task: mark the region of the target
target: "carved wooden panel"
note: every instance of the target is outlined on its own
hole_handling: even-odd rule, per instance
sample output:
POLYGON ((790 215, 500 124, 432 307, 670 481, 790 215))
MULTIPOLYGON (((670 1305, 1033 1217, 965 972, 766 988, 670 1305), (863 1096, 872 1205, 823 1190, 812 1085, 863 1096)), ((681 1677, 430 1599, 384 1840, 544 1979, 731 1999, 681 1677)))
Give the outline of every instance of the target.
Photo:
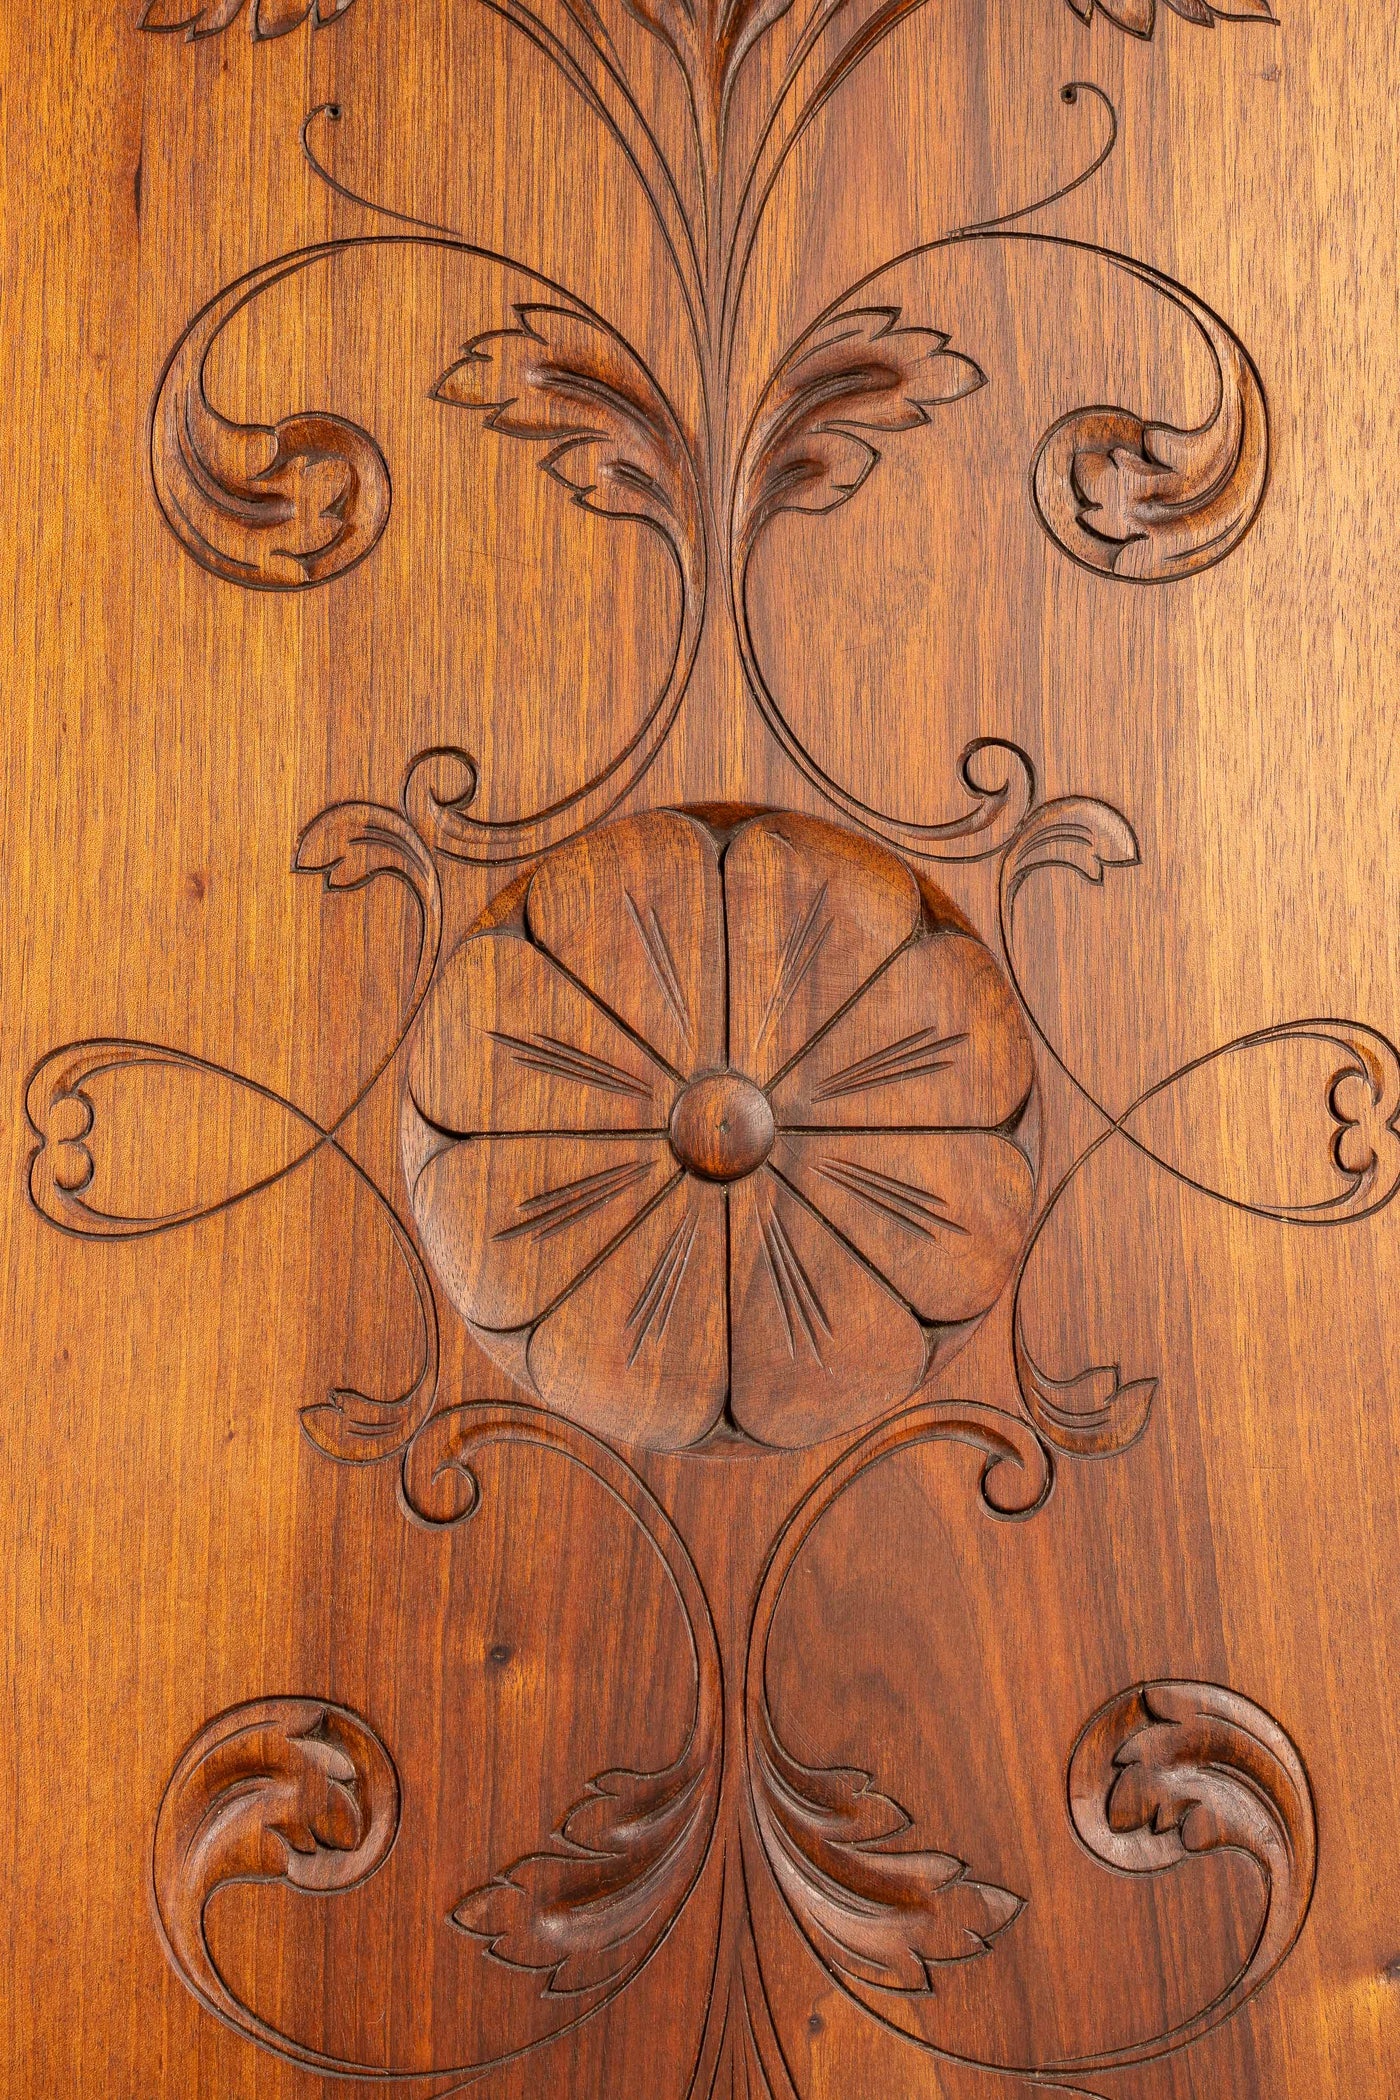
POLYGON ((100 0, 4 21, 7 511, 6 1301, 6 2091, 21 2096, 627 2100, 1174 2100, 1389 2093, 1400 2078, 1396 1562, 1400 1549, 1400 981, 1394 606, 1400 50, 1383 11, 1230 0, 100 0))

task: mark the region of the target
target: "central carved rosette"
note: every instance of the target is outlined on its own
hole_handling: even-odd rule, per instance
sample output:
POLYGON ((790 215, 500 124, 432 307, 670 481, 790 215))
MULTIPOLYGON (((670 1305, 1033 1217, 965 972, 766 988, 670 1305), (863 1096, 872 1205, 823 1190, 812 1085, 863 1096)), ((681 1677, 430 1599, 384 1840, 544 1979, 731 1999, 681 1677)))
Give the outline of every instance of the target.
POLYGON ((415 1039, 403 1139, 414 1213, 444 1288, 484 1346, 539 1398, 604 1437, 674 1449, 737 1435, 788 1448, 859 1427, 910 1395, 955 1349, 1008 1283, 1030 1224, 1035 1183, 1031 1043, 1002 970, 952 906, 889 851, 849 831, 797 814, 709 816, 662 810, 620 820, 550 854, 501 894, 439 973, 415 1039))

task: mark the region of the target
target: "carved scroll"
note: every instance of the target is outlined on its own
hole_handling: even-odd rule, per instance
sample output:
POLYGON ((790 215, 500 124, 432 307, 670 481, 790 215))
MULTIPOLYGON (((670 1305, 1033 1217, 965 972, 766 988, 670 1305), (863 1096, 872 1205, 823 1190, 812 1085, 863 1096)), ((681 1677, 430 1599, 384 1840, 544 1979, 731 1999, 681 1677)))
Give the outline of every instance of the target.
POLYGON ((357 425, 325 411, 298 412, 272 424, 238 423, 214 407, 207 392, 208 363, 222 331, 252 300, 333 251, 333 245, 277 259, 233 282, 202 308, 171 353, 157 392, 151 427, 151 467, 156 494, 167 523, 191 557, 214 574, 247 587, 287 590, 322 583, 347 572, 371 551, 388 521, 391 493, 388 467, 375 440, 357 425))
POLYGON ((330 1702, 291 1696, 250 1702, 221 1715, 200 1731, 171 1776, 156 1825, 152 1869, 155 1904, 167 1950, 180 1976, 203 2004, 255 2038, 305 2064, 338 2068, 337 2060, 288 2042, 237 1998, 216 1967, 206 1932, 206 1914, 220 1887, 240 1881, 284 1882, 302 1893, 329 1896, 358 1887, 384 1863, 397 1833, 400 1808, 399 1780, 388 1750, 361 1716, 330 1702))
POLYGON ((1316 1824, 1311 1792, 1300 1756, 1286 1732, 1262 1709, 1236 1692, 1211 1684, 1160 1680, 1120 1693, 1091 1717, 1071 1756, 1068 1778, 1069 1807, 1077 1836, 1096 1859, 1123 1872, 1152 1874, 1168 1871, 1188 1857, 1229 1848, 1250 1858, 1262 1884, 1263 1912, 1245 1964, 1211 2003, 1163 2035, 1121 2050, 1087 2056, 1055 2068, 1090 2069, 1137 2062, 1192 2041, 1229 2016, 1263 1987, 1295 1943, 1309 1908, 1316 1872, 1316 1824))

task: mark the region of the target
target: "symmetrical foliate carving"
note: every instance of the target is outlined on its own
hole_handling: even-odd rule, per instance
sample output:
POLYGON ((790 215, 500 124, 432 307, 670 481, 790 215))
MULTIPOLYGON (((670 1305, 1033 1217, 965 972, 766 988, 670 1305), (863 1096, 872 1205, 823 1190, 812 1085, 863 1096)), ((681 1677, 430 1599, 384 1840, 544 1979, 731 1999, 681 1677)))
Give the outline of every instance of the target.
MULTIPOLYGON (((643 522, 662 536, 678 568, 682 602, 671 671, 642 721, 596 773, 563 798, 504 826, 475 814, 476 773, 457 804, 460 858, 512 861, 585 829, 637 784, 668 735, 683 702, 707 625, 721 627, 752 701, 790 762, 837 811, 913 854, 954 861, 1000 851, 1034 797, 1017 749, 986 739, 962 753, 952 813, 876 808, 815 758, 764 665, 749 616, 749 572, 763 533, 782 512, 827 513, 853 498, 879 461, 881 443, 975 410, 968 398, 995 376, 975 343, 953 342, 936 315, 910 315, 889 291, 901 270, 940 249, 991 259, 1008 243, 1046 263, 1067 252, 1143 287, 1190 321, 1215 372, 1215 405, 1200 426, 1180 427, 1140 406, 1085 406, 1059 418, 1029 464, 1035 513, 1053 545, 1112 580, 1171 582, 1224 559, 1249 529, 1265 496, 1270 442, 1263 384, 1246 347, 1195 293, 1130 255, 1034 229, 1033 215, 1091 178, 1114 150, 1118 118, 1102 89, 1075 81, 1104 105, 1112 128, 1093 163, 1045 197, 981 225, 958 224, 954 205, 914 246, 871 265, 791 337, 766 371, 748 371, 738 346, 758 233, 799 141, 920 2, 897 0, 864 16, 851 0, 818 9, 741 122, 734 87, 790 10, 783 0, 701 8, 629 0, 625 11, 665 49, 659 92, 676 103, 684 144, 666 146, 621 42, 593 7, 505 0, 498 11, 546 58, 618 145, 664 245, 697 405, 682 414, 626 337, 626 315, 596 313, 576 291, 515 260, 349 190, 319 156, 324 124, 339 120, 337 103, 311 109, 302 132, 306 158, 339 198, 372 221, 387 210, 396 232, 364 231, 278 257, 215 294, 171 351, 152 422, 152 474, 165 519, 188 553, 218 577, 249 586, 293 590, 339 578, 371 551, 389 521, 390 471, 375 439, 354 421, 304 406, 250 425, 229 418, 206 390, 210 352, 229 320, 290 275, 368 250, 384 272, 422 251, 475 258, 531 281, 540 294, 516 305, 516 326, 471 334, 450 364, 422 379, 439 405, 480 410, 487 431, 544 445, 541 465, 576 501, 605 517, 643 522)), ((1271 19, 1264 1, 1165 0, 1186 24, 1271 19)), ((145 24, 210 35, 234 18, 236 5, 167 10, 162 3, 145 24)), ((1100 0, 1105 19, 1144 39, 1158 26, 1156 0, 1100 0)), ((256 33, 332 19, 344 9, 258 3, 256 33)), ((1087 22, 1095 0, 1070 0, 1087 22)))
MULTIPOLYGON (((1183 1678, 1129 1684, 1067 1727, 1060 1811, 1095 1867, 1151 1876, 1227 1851, 1251 1862, 1260 1909, 1246 1957, 1221 1991, 1163 2029, 1069 2057, 960 2052, 901 2019, 966 1962, 992 1977, 1030 1902, 996 1852, 900 1805, 898 1773, 800 1756, 769 1682, 772 1627, 807 1546, 846 1492, 887 1462, 949 1444, 978 1466, 976 1522, 1036 1520, 1063 1462, 1121 1454, 1152 1426, 1156 1366, 1039 1359, 1033 1342, 1038 1252, 1074 1179, 1106 1148, 1127 1146, 1197 1194, 1287 1226, 1338 1226, 1376 1213, 1400 1186, 1400 1055, 1380 1033, 1351 1019, 1304 1018, 1241 1034, 1110 1108, 1038 1018, 1017 964, 1017 913, 1031 880, 1065 869, 1096 885, 1139 861, 1125 815, 1085 796, 1042 800, 1031 754, 994 735, 964 749, 953 813, 877 810, 815 760, 771 683, 749 617, 750 568, 766 530, 784 512, 823 516, 858 496, 889 441, 952 430, 996 376, 985 353, 893 296, 896 272, 927 254, 1064 256, 1159 299, 1192 327, 1216 379, 1209 414, 1182 427, 1139 406, 1083 405, 1058 418, 1023 467, 1045 543, 1110 583, 1176 582, 1227 557, 1266 499, 1270 427, 1263 379, 1245 344, 1197 294, 1137 258, 1028 225, 1107 162, 1119 125, 1104 90, 1076 81, 1108 113, 1108 142, 1051 195, 977 226, 936 215, 915 247, 872 264, 753 372, 738 351, 758 232, 800 139, 920 1, 819 7, 762 86, 745 136, 735 86, 790 0, 624 0, 664 54, 663 90, 683 98, 685 160, 669 158, 602 15, 571 0, 499 0, 496 12, 532 42, 623 150, 662 241, 696 382, 683 412, 611 316, 519 261, 393 211, 395 232, 365 231, 385 209, 337 182, 317 150, 337 105, 310 110, 301 137, 309 165, 365 222, 219 288, 174 344, 155 391, 149 461, 159 510, 183 551, 219 582, 289 592, 340 581, 390 527, 390 465, 366 427, 303 401, 242 423, 209 390, 221 334, 275 285, 355 253, 386 275, 415 252, 494 266, 531 286, 504 328, 464 321, 454 351, 412 383, 493 435, 541 447, 539 465, 578 506, 660 536, 680 585, 674 652, 639 729, 577 789, 506 824, 481 814, 471 729, 411 763, 398 804, 337 803, 304 831, 293 863, 339 898, 391 874, 414 901, 419 950, 397 1025, 363 1088, 330 1121, 179 1047, 97 1037, 51 1051, 28 1086, 32 1202, 57 1227, 93 1239, 188 1229, 325 1158, 371 1194, 419 1307, 416 1373, 403 1389, 309 1394, 300 1419, 311 1442, 338 1461, 397 1461, 406 1521, 462 1526, 481 1505, 480 1453, 524 1447, 597 1482, 646 1540, 682 1613, 693 1700, 671 1761, 581 1773, 532 1841, 433 1921, 456 1956, 526 1972, 572 2032, 639 1979, 703 1886, 718 1890, 709 1995, 697 2008, 689 2100, 796 2100, 802 2086, 769 1993, 764 1917, 776 1915, 839 1992, 932 2056, 1060 2089, 1191 2044, 1263 1989, 1303 1930, 1317 1872, 1316 1815, 1302 1755, 1282 1724, 1240 1691, 1183 1678), (737 807, 613 816, 670 734, 711 622, 730 640, 749 699, 806 786, 846 822, 737 807), (1263 1201, 1163 1139, 1154 1112, 1205 1069, 1307 1045, 1323 1083, 1289 1112, 1311 1135, 1322 1182, 1263 1201), (748 1462, 829 1443, 773 1537, 745 1613, 721 1627, 684 1539, 623 1448, 748 1462), (271 1134, 260 1170, 163 1207, 122 1186, 122 1165, 165 1133, 131 1102, 152 1070, 175 1101, 186 1084, 256 1100, 271 1134), (1006 1405, 954 1397, 936 1380, 974 1326, 1007 1298, 1006 1405), (512 1402, 438 1395, 440 1322, 458 1315, 518 1387, 512 1402), (399 1090, 404 1190, 380 1188, 351 1145, 350 1115, 390 1073, 399 1090), (909 861, 997 859, 999 908, 985 938, 909 861), (1043 1080, 1057 1069, 1093 1128, 1053 1188, 1039 1185, 1043 1080), (473 925, 449 927, 441 862, 529 863, 473 925)), ((242 2000, 217 1967, 207 1917, 230 1883, 256 1881, 330 1901, 386 1867, 415 1787, 376 1724, 329 1698, 257 1697, 204 1724, 174 1768, 154 1826, 151 1868, 157 1922, 173 1965, 202 2003, 266 2050, 321 2073, 466 2079, 513 2053, 442 2065, 361 2065, 320 2051, 242 2000)), ((257 40, 342 21, 353 0, 147 0, 140 26, 199 41, 245 20, 257 40)), ((1268 0, 1068 0, 1075 14, 1149 41, 1162 27, 1272 21, 1268 0)))

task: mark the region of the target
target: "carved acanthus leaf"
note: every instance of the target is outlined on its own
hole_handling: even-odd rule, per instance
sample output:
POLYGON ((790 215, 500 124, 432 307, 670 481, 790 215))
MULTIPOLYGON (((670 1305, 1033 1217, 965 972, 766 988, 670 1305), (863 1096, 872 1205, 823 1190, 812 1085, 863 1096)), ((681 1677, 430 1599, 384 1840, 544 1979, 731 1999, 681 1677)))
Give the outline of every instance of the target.
POLYGON ((840 312, 809 333, 779 366, 765 394, 741 461, 735 497, 736 565, 740 571, 764 527, 781 511, 827 512, 845 502, 860 488, 881 454, 864 432, 908 430, 929 423, 931 408, 963 398, 985 383, 985 375, 972 360, 948 349, 948 335, 930 328, 898 325, 901 308, 882 306, 840 312))
POLYGON ((547 1992, 561 1995, 606 1987, 634 1974, 674 1918, 702 1863, 712 1819, 709 1764, 711 1747, 694 1744, 682 1759, 658 1774, 613 1769, 591 1780, 586 1795, 570 1809, 548 1847, 517 1860, 492 1882, 461 1899, 451 1917, 461 1930, 486 1941, 492 1956, 510 1966, 547 1973, 547 1992))
POLYGON ((703 532, 695 468, 686 439, 662 391, 628 343, 604 323, 560 305, 517 304, 518 326, 475 337, 436 383, 433 397, 451 405, 487 411, 487 427, 505 436, 551 443, 541 468, 568 489, 580 506, 604 516, 639 519, 661 532, 673 549, 688 587, 698 581, 703 561, 703 532))
MULTIPOLYGON (((1163 4, 1184 21, 1207 28, 1214 27, 1217 21, 1277 21, 1269 0, 1224 0, 1224 4, 1214 4, 1214 0, 1163 0, 1163 4)), ((1145 39, 1151 38, 1157 23, 1157 0, 1068 0, 1068 5, 1086 23, 1091 22, 1096 12, 1129 34, 1145 39)))
POLYGON ((770 1864, 799 1922, 824 1960, 839 1973, 881 1988, 910 1992, 933 1991, 937 1967, 983 1955, 1023 1908, 1022 1900, 1004 1888, 975 1879, 963 1860, 941 1851, 920 1849, 908 1841, 912 1823, 905 1811, 876 1788, 868 1772, 846 1768, 816 1769, 800 1764, 780 1743, 764 1700, 758 1710, 751 1758, 756 1810, 770 1864))
POLYGON ((1194 322, 1214 362, 1217 384, 1215 408, 1202 424, 1186 428, 1146 420, 1120 407, 1096 406, 1070 411, 1042 439, 1033 468, 1033 494, 1038 515, 1049 537, 1083 565, 1121 580, 1163 582, 1193 574, 1224 558, 1246 534, 1263 501, 1269 466, 1268 414, 1260 376, 1244 347, 1220 318, 1179 284, 1123 256, 1109 259, 1161 293, 1194 322))
POLYGON ((1258 1991, 1290 1951, 1306 1916, 1316 1874, 1316 1823, 1308 1777, 1293 1742, 1273 1718, 1248 1699, 1219 1685, 1163 1680, 1131 1689, 1113 1697, 1090 1719, 1071 1756, 1068 1778, 1070 1812, 1078 1836, 1095 1859, 1122 1872, 1151 1874, 1171 1869, 1189 1856, 1229 1849, 1250 1857, 1263 1885, 1263 1913, 1249 1953, 1230 1985, 1200 2012, 1151 2042, 1077 2059, 1068 2069, 1135 2062, 1189 2042, 1225 2019, 1258 1991))
MULTIPOLYGON (((162 33, 183 33, 188 42, 222 33, 234 22, 242 10, 246 0, 192 0, 148 0, 139 23, 144 30, 162 33)), ((355 0, 253 0, 250 18, 251 33, 255 40, 267 40, 286 34, 309 20, 315 29, 326 28, 346 14, 355 0)))
MULTIPOLYGON (((230 1990, 216 1966, 206 1935, 207 1908, 219 1888, 233 1882, 284 1882, 303 1892, 328 1895, 355 1888, 373 1874, 390 1852, 398 1827, 401 1790, 387 1749, 359 1715, 329 1702, 289 1697, 255 1701, 231 1709, 208 1724, 185 1752, 169 1782, 157 1820, 151 1871, 157 1911, 169 1954, 186 1983, 204 2003, 246 2033, 293 2054, 285 2038, 249 2011, 230 1990)), ((297 2049, 301 2061, 329 2062, 312 2051, 297 2049)))
POLYGON ((602 1484, 631 1514, 666 1568, 684 1612, 695 1668, 695 1698, 691 1725, 680 1755, 660 1771, 610 1770, 592 1779, 547 1843, 463 1897, 450 1914, 456 1927, 486 1942, 491 1956, 508 1965, 545 1974, 545 1993, 578 1993, 619 1986, 636 1973, 678 1917, 703 1867, 718 1807, 723 1730, 720 1664, 708 1605, 684 1543, 639 1477, 614 1451, 557 1415, 519 1403, 482 1402, 454 1407, 428 1421, 404 1457, 404 1503, 422 1523, 447 1526, 469 1519, 480 1506, 479 1456, 494 1445, 522 1444, 555 1452, 602 1484))
POLYGON ((151 466, 157 497, 170 530, 201 567, 250 588, 298 589, 343 575, 373 548, 388 521, 391 493, 387 464, 375 440, 355 423, 325 411, 295 413, 273 424, 240 424, 215 409, 206 392, 208 361, 218 337, 236 313, 261 292, 336 250, 328 246, 267 264, 226 288, 195 318, 174 349, 160 383, 151 426, 151 466))

